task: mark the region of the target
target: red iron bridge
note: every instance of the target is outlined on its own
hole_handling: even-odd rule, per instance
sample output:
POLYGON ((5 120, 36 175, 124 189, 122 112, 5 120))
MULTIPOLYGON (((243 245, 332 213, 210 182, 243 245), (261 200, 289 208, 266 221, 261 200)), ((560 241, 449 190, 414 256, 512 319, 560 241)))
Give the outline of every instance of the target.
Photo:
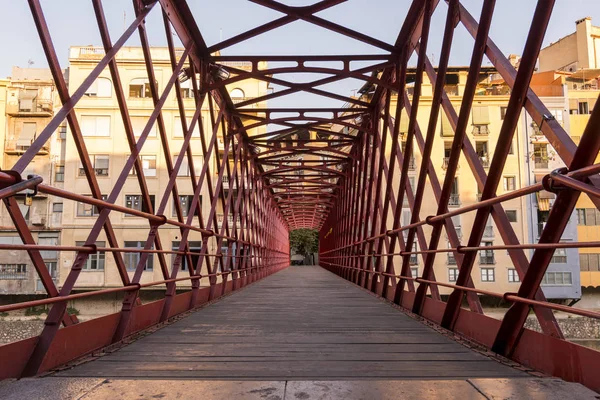
POLYGON ((116 39, 110 37, 102 0, 91 1, 104 52, 81 86, 68 88, 40 0, 28 0, 33 21, 62 105, 10 170, 0 171, 0 196, 24 244, 0 244, 0 251, 18 251, 32 263, 46 291, 46 298, 0 306, 0 313, 46 305, 50 308, 40 335, 0 347, 0 398, 121 397, 199 395, 210 398, 486 398, 598 398, 600 352, 566 340, 554 315, 557 311, 597 319, 599 313, 548 302, 539 287, 556 248, 600 247, 600 242, 559 242, 580 195, 585 192, 600 209, 600 164, 594 164, 600 150, 600 107, 595 107, 577 145, 529 87, 554 5, 552 0, 538 0, 529 26, 520 64, 516 70, 489 35, 496 1, 483 0, 480 15, 473 15, 457 0, 413 0, 394 43, 387 43, 317 15, 337 8, 344 0, 325 0, 301 7, 270 0, 251 0, 281 16, 215 44, 207 45, 187 0, 134 0, 135 18, 116 39), (115 186, 102 194, 75 109, 87 90, 105 68, 110 72, 114 95, 118 98, 129 154, 115 186), (116 58, 128 39, 139 35, 149 82, 155 82, 145 19, 153 12, 161 15, 173 71, 162 91, 150 84, 151 113, 142 132, 135 135, 116 58), (15 197, 27 189, 96 207, 99 213, 83 245, 38 245, 15 197), (220 52, 300 20, 376 48, 375 54, 335 55, 224 55, 220 52), (521 112, 526 111, 567 167, 547 174, 542 182, 496 195, 521 112), (510 96, 494 152, 486 169, 466 133, 484 56, 510 88, 510 96), (57 188, 24 171, 65 120, 92 196, 57 188), (486 249, 507 251, 521 281, 515 293, 500 293, 476 287, 471 276, 490 215, 504 243, 486 249), (502 203, 543 190, 557 194, 538 243, 519 243, 502 203), (472 36, 474 43, 460 110, 452 107, 444 84, 455 32, 459 27, 472 36), (158 206, 153 207, 140 156, 154 125, 164 151, 169 178, 166 190, 156 194, 158 206), (73 293, 87 258, 100 250, 113 257, 122 286, 73 293), (312 227, 320 232, 319 266, 290 266, 289 230, 312 227), (121 311, 82 322, 68 312, 69 301, 121 292, 123 299, 121 311), (481 202, 447 209, 460 158, 466 159, 481 194, 481 202), (111 217, 122 212, 148 220, 144 248, 124 248, 116 238, 111 217), (338 108, 257 108, 255 104, 300 93, 315 95, 348 103, 338 108), (444 114, 454 131, 444 176, 438 176, 430 161, 440 112, 444 114), (187 214, 177 204, 175 217, 169 218, 165 209, 169 198, 178 199, 177 171, 187 161, 195 192, 187 214), (225 86, 251 78, 284 88, 255 99, 233 102, 225 86), (168 96, 176 96, 184 137, 182 148, 170 148, 162 113, 168 96), (40 253, 48 250, 77 252, 60 287, 54 282, 40 253), (147 207, 138 211, 115 204, 132 170, 147 207), (459 273, 454 284, 436 281, 433 265, 439 253, 454 255, 459 273), (361 80, 371 89, 367 99, 329 92, 325 85, 349 78, 361 80), (435 11, 445 15, 441 51, 434 69, 427 50, 435 11), (416 120, 425 76, 433 86, 430 120, 416 120), (511 306, 502 318, 485 315, 480 295, 503 300, 511 306), (462 246, 452 217, 471 212, 476 215, 467 240, 462 246), (158 256, 163 280, 148 282, 140 280, 147 256, 158 256), (180 249, 165 249, 160 239, 161 229, 170 226, 181 230, 180 249), (414 187, 408 183, 413 152, 419 152, 422 160, 414 187), (160 300, 140 302, 140 290, 151 287, 162 287, 160 300), (130 252, 141 254, 137 269, 129 274, 122 259, 130 252), (195 108, 184 107, 181 82, 189 81, 195 108), (191 232, 202 235, 202 250, 194 253, 187 239, 191 232), (413 277, 409 262, 417 254, 425 266, 413 277), (435 202, 438 213, 425 217, 421 211, 424 202, 435 202), (283 74, 320 76, 314 81, 285 80, 283 74), (538 319, 539 332, 524 327, 530 312, 538 319), (193 169, 194 155, 217 160, 216 169, 207 161, 193 169), (201 123, 201 109, 208 104, 211 117, 207 127, 201 123), (208 190, 209 213, 200 207, 201 190, 208 190), (253 136, 248 131, 267 126, 281 127, 253 136), (209 253, 209 240, 230 251, 209 253), (410 59, 415 59, 414 82, 407 81, 410 59), (108 237, 105 249, 95 245, 100 233, 108 237), (412 212, 409 224, 402 220, 403 206, 412 212), (399 131, 404 112, 408 128, 405 135, 399 131), (424 198, 426 182, 431 186, 434 198, 424 198), (235 196, 223 186, 226 181, 238 188, 235 196), (451 246, 439 245, 445 231, 451 246), (235 68, 236 62, 250 63, 249 69, 235 68), (224 210, 221 224, 217 219, 218 205, 224 210), (168 254, 176 258, 172 266, 163 259, 168 254), (306 131, 316 133, 316 139, 299 134, 306 131), (440 288, 450 289, 448 297, 440 295, 440 288), (183 259, 189 268, 180 272, 183 259))

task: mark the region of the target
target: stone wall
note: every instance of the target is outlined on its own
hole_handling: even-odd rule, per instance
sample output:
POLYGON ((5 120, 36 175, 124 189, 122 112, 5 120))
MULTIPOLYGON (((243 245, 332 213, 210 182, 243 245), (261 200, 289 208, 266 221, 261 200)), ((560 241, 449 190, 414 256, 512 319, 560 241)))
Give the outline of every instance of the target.
MULTIPOLYGON (((584 317, 569 317, 565 318, 558 318, 557 320, 566 338, 573 339, 600 339, 600 320, 584 317)), ((526 322, 525 327, 539 332, 540 328, 539 323, 535 316, 530 316, 526 322)))
POLYGON ((29 337, 38 336, 42 331, 44 324, 44 319, 14 320, 8 320, 0 319, 0 344, 13 342, 29 338, 29 337))

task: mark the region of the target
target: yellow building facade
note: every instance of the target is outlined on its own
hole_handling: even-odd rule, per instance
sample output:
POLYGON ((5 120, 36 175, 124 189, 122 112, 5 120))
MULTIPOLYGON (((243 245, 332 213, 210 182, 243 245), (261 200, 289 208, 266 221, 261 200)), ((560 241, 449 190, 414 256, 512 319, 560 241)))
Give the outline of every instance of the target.
MULTIPOLYGON (((110 73, 106 68, 77 105, 76 112, 100 189, 105 194, 110 193, 128 158, 130 153, 110 73)), ((154 107, 141 48, 130 47, 121 49, 116 58, 134 132, 138 136, 144 128, 154 107)), ((154 125, 140 155, 149 192, 154 199, 155 207, 159 205, 169 179, 164 152, 156 123, 154 125)), ((75 245, 85 241, 99 214, 95 208, 82 203, 65 201, 62 222, 62 245, 75 245)), ((76 289, 121 286, 121 282, 112 253, 99 252, 89 258, 77 282, 76 289)), ((148 235, 149 224, 145 219, 112 211, 110 217, 120 247, 143 247, 148 235)), ((69 91, 74 92, 104 55, 103 49, 94 47, 71 47, 69 57, 69 91)), ((68 132, 64 162, 65 190, 89 196, 90 189, 81 166, 72 136, 68 132)), ((183 143, 183 133, 174 87, 161 111, 173 160, 179 153, 183 143)), ((152 48, 151 52, 159 95, 163 91, 172 73, 168 48, 152 48)), ((227 88, 234 103, 267 94, 267 83, 255 80, 246 80, 227 88)), ((131 173, 120 191, 116 205, 141 209, 141 192, 136 176, 131 173)), ((205 161, 209 163, 214 188, 218 169, 214 155, 207 160, 203 159, 198 127, 190 143, 194 157, 194 167, 198 175, 205 161)), ((193 193, 187 161, 184 161, 177 178, 181 206, 186 214, 193 193)), ((168 250, 177 249, 181 235, 178 227, 162 226, 159 231, 163 249, 168 250)), ((140 282, 149 282, 163 279, 157 255, 151 255, 140 282)), ((191 87, 191 79, 181 84, 188 123, 195 110, 195 101, 191 87)), ((62 283, 72 265, 75 253, 62 252, 60 276, 62 283)), ((201 113, 201 121, 207 140, 212 131, 208 104, 205 100, 201 113)), ((124 253, 124 261, 131 276, 139 258, 139 253, 124 253)), ((205 220, 210 210, 206 179, 201 191, 202 210, 205 220)), ((190 232, 190 251, 200 251, 201 239, 199 232, 190 232)), ((167 217, 175 219, 175 206, 171 196, 165 212, 167 217)), ((215 238, 210 238, 208 251, 211 255, 217 252, 215 238)), ((109 247, 103 231, 96 244, 100 247, 109 247)), ((168 253, 165 257, 169 269, 175 256, 168 253)), ((252 65, 236 63, 235 68, 250 69, 252 65)), ((223 214, 219 206, 217 212, 221 223, 223 214)), ((249 133, 250 135, 264 132, 262 128, 249 133)), ((256 103, 251 107, 264 107, 265 103, 256 103)), ((188 273, 184 266, 180 275, 188 273)), ((219 140, 219 150, 224 144, 219 140)), ((229 183, 225 182, 224 187, 228 189, 229 183)), ((182 287, 190 282, 181 282, 182 287)))

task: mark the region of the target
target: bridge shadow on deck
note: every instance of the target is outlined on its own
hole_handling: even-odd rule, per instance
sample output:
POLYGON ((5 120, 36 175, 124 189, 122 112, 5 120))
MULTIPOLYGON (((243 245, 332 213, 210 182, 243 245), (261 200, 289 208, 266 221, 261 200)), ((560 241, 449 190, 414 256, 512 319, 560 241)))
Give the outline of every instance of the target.
POLYGON ((128 378, 266 380, 345 380, 368 379, 448 379, 486 377, 528 377, 525 373, 499 363, 467 348, 442 335, 324 269, 314 266, 294 266, 266 278, 189 316, 104 357, 55 374, 64 377, 103 377, 128 378))

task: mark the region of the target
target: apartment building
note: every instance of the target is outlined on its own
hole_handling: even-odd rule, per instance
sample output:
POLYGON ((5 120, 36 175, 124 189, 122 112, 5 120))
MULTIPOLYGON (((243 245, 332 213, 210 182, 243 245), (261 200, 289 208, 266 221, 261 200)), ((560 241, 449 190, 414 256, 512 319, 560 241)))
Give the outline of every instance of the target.
MULTIPOLYGON (((110 193, 130 154, 122 121, 110 74, 108 69, 101 73, 77 105, 76 112, 100 189, 105 194, 110 193)), ((142 132, 154 107, 141 48, 127 47, 120 50, 116 58, 133 128, 137 137, 142 132)), ((164 152, 156 124, 154 125, 140 155, 148 189, 155 207, 160 202, 169 179, 164 152)), ((62 244, 78 245, 84 242, 98 215, 98 209, 83 203, 65 201, 63 208, 62 244)), ((77 282, 76 290, 122 285, 113 255, 99 252, 90 256, 77 282)), ((111 211, 110 218, 120 247, 131 248, 144 247, 149 227, 146 219, 111 211)), ((69 91, 74 92, 104 55, 103 49, 95 47, 71 47, 69 54, 69 91)), ((67 134, 64 168, 65 189, 72 192, 91 195, 72 137, 67 134)), ((178 155, 183 143, 183 132, 174 88, 166 101, 162 114, 173 159, 178 155)), ((153 64, 159 93, 162 93, 172 73, 168 48, 151 48, 153 64)), ((246 80, 227 88, 234 103, 261 96, 267 93, 267 82, 246 80)), ((139 210, 145 210, 137 178, 132 171, 121 189, 117 204, 139 210)), ((189 167, 186 160, 178 172, 177 183, 181 205, 185 215, 189 210, 193 194, 189 167)), ((194 155, 194 167, 198 175, 205 161, 210 164, 213 188, 216 183, 216 158, 203 159, 198 129, 196 129, 190 145, 194 155)), ((164 250, 178 249, 181 236, 179 227, 161 226, 159 233, 164 250)), ((157 255, 151 255, 146 263, 141 282, 149 282, 163 279, 157 255)), ((188 124, 196 108, 190 79, 181 85, 188 124)), ((74 252, 62 252, 60 259, 60 281, 63 282, 75 256, 74 252)), ((212 132, 208 103, 204 102, 200 119, 207 137, 212 132)), ((131 276, 139 260, 139 253, 124 253, 123 259, 131 276)), ((205 182, 201 191, 201 206, 205 220, 211 206, 208 201, 208 186, 205 182)), ((199 232, 191 232, 189 237, 190 251, 201 251, 201 238, 199 232)), ((170 219, 175 217, 175 206, 171 197, 165 213, 170 219)), ((217 252, 215 238, 210 238, 208 251, 211 255, 217 252)), ((108 247, 108 241, 102 232, 97 242, 98 247, 108 247)), ((236 63, 235 68, 250 69, 252 64, 236 63)), ((175 256, 167 254, 165 258, 169 269, 175 256)), ((233 184, 225 181, 225 190, 236 190, 233 184)), ((223 211, 218 207, 219 224, 223 223, 223 211)), ((223 155, 223 142, 219 141, 219 150, 223 155)), ((253 107, 262 107, 265 103, 258 103, 253 107)), ((187 273, 185 261, 181 269, 187 273)), ((257 134, 263 131, 256 130, 250 134, 257 134)), ((190 284, 182 281, 181 286, 190 284)))
MULTIPOLYGON (((506 112, 510 94, 508 87, 493 68, 483 66, 481 71, 466 133, 487 174, 506 112)), ((554 168, 548 157, 532 139, 533 134, 530 119, 523 114, 516 130, 497 193, 506 193, 531 184, 554 168)), ((520 243, 530 243, 536 240, 551 205, 553 194, 543 193, 503 202, 503 208, 520 243)), ((506 250, 488 250, 479 252, 472 275, 475 287, 498 292, 513 292, 518 290, 520 279, 506 250)), ((577 250, 557 251, 542 287, 547 298, 564 299, 575 299, 581 296, 577 250)), ((463 153, 455 176, 448 205, 449 210, 478 202, 481 198, 481 193, 468 162, 463 153)), ((431 161, 441 184, 445 178, 454 132, 445 113, 441 112, 437 125, 431 161)), ((446 79, 445 90, 454 109, 459 111, 468 73, 468 67, 450 67, 446 79)), ((453 253, 440 253, 435 257, 434 271, 437 281, 455 283, 458 276, 458 269, 453 253)), ((431 82, 425 77, 423 84, 417 119, 424 137, 426 132, 431 108, 433 89, 431 82)), ((465 244, 468 240, 475 217, 475 211, 452 217, 461 243, 465 244)), ((496 226, 490 216, 480 246, 500 245, 504 243, 496 226)), ((416 146, 408 170, 409 183, 415 192, 421 162, 421 152, 416 146)), ((437 203, 433 201, 423 201, 419 219, 437 213, 437 203)), ((556 104, 550 108, 557 118, 564 118, 564 106, 568 102, 564 96, 553 100, 556 104)), ((413 276, 421 275, 423 266, 423 256, 413 255, 411 259, 411 272, 413 276)), ((564 240, 577 240, 577 224, 575 213, 567 230, 563 236, 564 240)), ((408 115, 403 111, 400 122, 400 132, 403 136, 402 147, 408 130, 408 115)), ((411 218, 409 204, 405 196, 402 225, 409 225, 411 218)), ((426 181, 424 199, 435 199, 434 194, 429 180, 426 181)), ((415 70, 407 74, 409 95, 412 91, 415 70)), ((444 232, 439 246, 451 247, 448 237, 444 232)), ((401 267, 401 257, 395 257, 395 267, 398 272, 401 267)), ((399 172, 395 173, 393 184, 396 189, 399 184, 399 172)), ((441 295, 450 294, 450 289, 439 287, 441 295)), ((424 225, 425 237, 431 233, 431 227, 424 225)), ((518 57, 511 55, 511 62, 518 63, 518 57)), ((393 99, 391 115, 395 115, 395 103, 393 99)), ((393 221, 389 214, 387 224, 392 227, 393 221)), ((365 89, 362 96, 368 96, 369 91, 365 89)), ((526 252, 529 257, 533 252, 526 252)))
MULTIPOLYGON (((1 169, 11 169, 22 154, 28 149, 35 138, 46 126, 52 118, 59 103, 53 79, 48 69, 13 67, 11 77, 0 81, 0 139, 4 145, 0 157, 1 169)), ((62 202, 50 196, 29 189, 16 196, 21 213, 30 229, 36 242, 45 245, 55 245, 60 243, 60 234, 62 210, 62 202)), ((2 251, 0 258, 0 295, 13 294, 29 294, 46 293, 28 256, 22 251, 2 251)), ((60 167, 64 159, 65 143, 65 130, 62 126, 41 149, 23 173, 23 177, 33 174, 41 176, 46 183, 62 189, 64 174, 60 167)), ((0 244, 23 244, 6 209, 3 204, 0 208, 0 244)), ((42 251, 41 254, 51 275, 56 281, 58 272, 58 251, 42 251)))
MULTIPOLYGON (((587 17, 575 22, 575 32, 560 39, 541 50, 539 58, 540 73, 533 76, 532 87, 541 97, 546 104, 560 98, 564 99, 563 116, 566 131, 570 134, 575 143, 578 143, 599 97, 600 93, 600 27, 593 26, 591 18, 587 17)), ((577 236, 580 241, 600 241, 600 213, 587 194, 581 194, 576 206, 577 224, 577 236)), ((600 250, 596 248, 579 248, 580 281, 582 287, 600 287, 600 250)), ((596 163, 600 161, 598 156, 596 163)))

